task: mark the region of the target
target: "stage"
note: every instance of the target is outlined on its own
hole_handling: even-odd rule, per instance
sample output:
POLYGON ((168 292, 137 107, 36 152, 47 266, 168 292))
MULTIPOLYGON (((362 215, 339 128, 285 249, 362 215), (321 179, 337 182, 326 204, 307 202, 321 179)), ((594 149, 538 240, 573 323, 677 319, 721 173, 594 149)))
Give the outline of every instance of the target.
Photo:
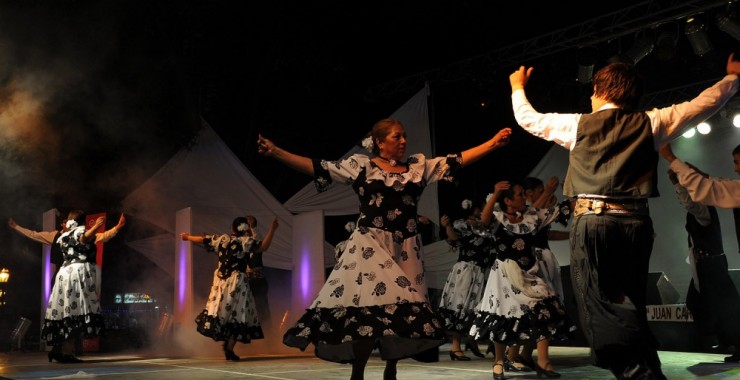
MULTIPOLYGON (((243 355, 240 362, 229 362, 215 352, 204 355, 178 356, 142 351, 108 354, 86 354, 81 357, 86 362, 77 364, 48 363, 45 352, 16 352, 0 354, 0 377, 11 379, 65 379, 69 378, 132 379, 268 379, 285 380, 308 379, 350 379, 350 366, 323 361, 316 358, 309 352, 303 353, 297 350, 292 354, 266 355, 257 353, 246 358, 242 345, 237 345, 237 354, 243 355)), ((398 379, 490 379, 492 360, 490 354, 484 359, 474 357, 470 362, 450 361, 448 344, 441 347, 439 363, 422 363, 411 360, 402 360, 398 366, 398 379)), ((670 379, 725 378, 740 378, 740 364, 724 364, 723 355, 719 354, 661 351, 660 356, 665 374, 670 379)), ((588 348, 578 347, 551 347, 552 361, 564 379, 612 379, 610 372, 588 365, 588 348)), ((366 370, 366 379, 382 379, 384 363, 377 355, 373 355, 366 370)), ((532 372, 525 374, 506 373, 508 377, 514 379, 536 379, 536 374, 532 372)))

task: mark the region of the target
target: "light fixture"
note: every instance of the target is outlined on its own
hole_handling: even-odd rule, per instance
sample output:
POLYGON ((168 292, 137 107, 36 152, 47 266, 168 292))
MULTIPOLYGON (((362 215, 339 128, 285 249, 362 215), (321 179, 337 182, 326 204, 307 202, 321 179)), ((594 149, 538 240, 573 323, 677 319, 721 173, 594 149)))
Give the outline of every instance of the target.
POLYGON ((737 40, 740 40, 740 26, 728 12, 719 13, 716 17, 716 24, 719 29, 727 33, 737 40))
POLYGON ((710 133, 711 131, 711 126, 709 123, 705 122, 702 122, 698 124, 696 128, 699 133, 705 135, 710 133))
POLYGON ((696 133, 696 129, 694 128, 690 128, 690 129, 685 132, 684 132, 682 136, 686 138, 692 138, 696 133))
POLYGON ((584 47, 579 49, 576 54, 576 59, 578 67, 577 71, 577 75, 576 79, 579 83, 586 84, 591 82, 595 63, 596 63, 596 48, 592 46, 590 47, 584 47))
POLYGON ((712 51, 713 47, 707 32, 708 29, 705 23, 697 16, 694 16, 687 18, 684 32, 690 44, 695 55, 701 57, 712 51))
POLYGON ((733 118, 732 122, 734 127, 739 128, 740 128, 740 114, 736 114, 733 118))
POLYGON ((9 271, 7 268, 4 268, 0 269, 0 283, 6 283, 9 281, 10 275, 9 271))
POLYGON ((674 57, 679 33, 679 25, 676 21, 662 24, 656 28, 655 47, 654 55, 661 61, 668 61, 674 57))
POLYGON ((635 65, 653 51, 655 45, 654 40, 651 36, 649 36, 644 33, 640 33, 636 38, 634 44, 624 53, 624 57, 627 62, 635 65))

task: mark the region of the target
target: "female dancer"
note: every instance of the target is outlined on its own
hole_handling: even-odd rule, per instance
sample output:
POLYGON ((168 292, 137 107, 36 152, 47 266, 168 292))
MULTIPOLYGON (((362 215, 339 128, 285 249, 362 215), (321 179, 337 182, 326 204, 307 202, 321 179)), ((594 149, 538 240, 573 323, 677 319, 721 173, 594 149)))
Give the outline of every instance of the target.
POLYGON ((222 341, 226 360, 237 361, 241 359, 233 351, 236 342, 248 343, 253 339, 264 339, 263 331, 259 323, 256 306, 245 271, 251 253, 264 251, 268 249, 278 225, 277 218, 273 220, 272 224, 263 241, 254 240, 249 232, 247 217, 238 217, 233 220, 231 234, 196 236, 185 233, 180 234, 182 240, 202 244, 210 251, 218 251, 219 265, 214 272, 212 288, 205 308, 195 319, 198 332, 217 341, 222 341))
POLYGON ((458 252, 458 261, 453 265, 443 288, 438 312, 443 319, 447 334, 451 336, 452 344, 450 355, 451 360, 467 361, 471 359, 464 355, 460 347, 461 337, 467 340, 467 345, 476 356, 484 357, 477 345, 468 334, 475 315, 474 309, 479 303, 483 295, 486 272, 495 258, 495 252, 494 239, 480 220, 481 206, 473 206, 471 200, 465 200, 462 207, 470 213, 463 219, 458 219, 451 224, 448 215, 441 216, 440 225, 446 229, 448 243, 458 252))
POLYGON ((309 343, 314 343, 318 358, 338 362, 353 362, 351 380, 364 379, 364 369, 373 349, 379 345, 381 357, 387 361, 383 379, 396 379, 396 361, 436 348, 444 342, 443 328, 438 317, 430 308, 423 268, 421 243, 417 230, 417 203, 426 185, 442 179, 449 180, 456 169, 469 164, 507 143, 511 130, 503 129, 487 142, 458 154, 428 159, 422 154, 411 155, 405 163, 406 136, 403 126, 398 120, 385 119, 376 123, 363 145, 374 153, 372 157, 356 154, 337 162, 314 160, 285 151, 260 135, 258 142, 258 151, 304 173, 314 176, 318 191, 325 189, 332 181, 352 185, 359 198, 361 215, 344 251, 310 308, 284 336, 284 344, 304 350, 309 343))
MULTIPOLYGON (((564 303, 562 283, 559 262, 549 246, 549 240, 567 240, 570 235, 568 231, 552 230, 550 224, 539 230, 535 236, 534 250, 542 277, 555 291, 559 295, 561 303, 564 303)), ((553 176, 545 183, 538 178, 532 177, 524 178, 521 182, 525 198, 529 207, 538 208, 554 207, 558 201, 554 193, 559 184, 558 178, 553 176)), ((534 367, 532 356, 534 345, 513 345, 508 348, 505 363, 505 371, 520 372, 527 372, 534 367)), ((571 214, 570 200, 566 200, 557 205, 560 212, 556 221, 564 226, 568 224, 571 214)), ((572 321, 568 320, 558 330, 556 335, 560 337, 567 337, 569 333, 576 329, 572 321)))
POLYGON ((69 213, 57 242, 61 248, 64 261, 58 272, 50 296, 44 320, 41 337, 54 347, 48 354, 49 363, 53 360, 62 363, 78 363, 83 361, 74 356, 74 340, 82 334, 86 338, 98 336, 104 327, 104 320, 101 314, 97 278, 96 251, 95 243, 101 241, 105 242, 115 236, 125 223, 125 217, 121 214, 117 226, 100 234, 95 232, 106 222, 104 217, 99 217, 89 229, 85 227, 86 214, 82 211, 76 210, 69 213))
POLYGON ((504 352, 507 344, 536 344, 538 353, 534 368, 538 373, 555 379, 561 375, 552 370, 548 354, 549 343, 552 329, 562 324, 565 317, 565 309, 558 295, 549 283, 543 279, 534 252, 535 234, 556 219, 559 213, 558 208, 541 209, 527 208, 525 197, 521 186, 515 184, 502 191, 499 197, 492 196, 484 208, 481 219, 483 223, 491 223, 497 242, 497 258, 492 266, 482 301, 478 307, 479 311, 470 333, 478 339, 485 338, 494 343, 495 351, 493 374, 496 379, 504 379, 504 352), (492 212, 496 198, 500 199, 501 211, 492 212))

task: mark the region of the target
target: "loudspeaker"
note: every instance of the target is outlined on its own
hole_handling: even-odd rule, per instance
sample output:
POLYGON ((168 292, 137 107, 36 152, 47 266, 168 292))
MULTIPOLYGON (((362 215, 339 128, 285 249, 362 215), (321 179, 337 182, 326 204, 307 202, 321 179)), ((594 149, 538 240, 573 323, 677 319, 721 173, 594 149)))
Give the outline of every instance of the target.
POLYGON ((678 302, 680 295, 667 277, 664 272, 649 272, 648 277, 646 299, 646 305, 655 305, 674 304, 678 302))

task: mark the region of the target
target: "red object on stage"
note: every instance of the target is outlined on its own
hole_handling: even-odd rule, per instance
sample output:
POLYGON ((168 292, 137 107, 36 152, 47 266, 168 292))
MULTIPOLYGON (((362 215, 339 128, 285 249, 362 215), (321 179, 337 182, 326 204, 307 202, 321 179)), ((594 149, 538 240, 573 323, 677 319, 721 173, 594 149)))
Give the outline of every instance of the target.
POLYGON ((100 349, 100 338, 101 337, 97 336, 95 337, 82 339, 82 348, 83 352, 98 352, 100 349))

